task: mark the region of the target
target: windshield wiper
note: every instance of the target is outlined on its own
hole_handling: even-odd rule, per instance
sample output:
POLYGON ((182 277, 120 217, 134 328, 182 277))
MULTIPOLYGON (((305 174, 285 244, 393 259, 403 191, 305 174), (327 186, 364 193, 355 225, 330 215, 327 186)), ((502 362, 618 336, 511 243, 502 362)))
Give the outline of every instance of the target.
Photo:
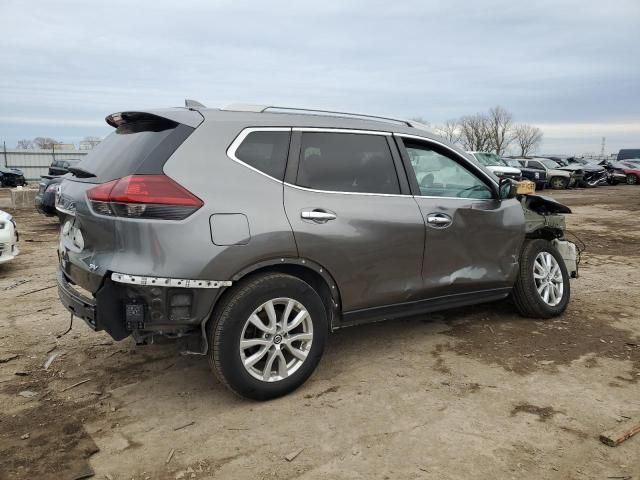
POLYGON ((89 178, 96 177, 96 175, 95 174, 81 168, 75 167, 69 167, 68 170, 71 173, 75 176, 79 178, 89 178))

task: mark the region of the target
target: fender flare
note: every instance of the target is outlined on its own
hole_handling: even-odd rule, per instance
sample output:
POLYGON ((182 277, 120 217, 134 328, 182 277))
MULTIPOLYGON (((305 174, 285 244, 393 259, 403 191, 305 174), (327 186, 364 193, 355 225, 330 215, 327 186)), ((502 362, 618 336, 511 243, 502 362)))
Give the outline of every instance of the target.
POLYGON ((308 269, 320 275, 327 285, 331 294, 332 300, 336 308, 340 306, 340 294, 338 286, 333 276, 326 268, 314 261, 301 257, 279 257, 261 261, 250 265, 239 271, 231 277, 231 281, 235 283, 251 273, 267 267, 272 267, 280 265, 286 265, 300 267, 308 269))

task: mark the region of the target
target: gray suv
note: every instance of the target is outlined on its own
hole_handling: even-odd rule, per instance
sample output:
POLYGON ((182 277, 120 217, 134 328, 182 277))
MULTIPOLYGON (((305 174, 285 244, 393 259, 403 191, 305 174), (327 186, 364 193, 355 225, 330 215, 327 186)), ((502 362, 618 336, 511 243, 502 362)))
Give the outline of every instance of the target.
POLYGON ((577 273, 575 246, 563 239, 565 207, 545 197, 517 195, 512 180, 499 180, 470 156, 413 122, 353 114, 243 105, 211 110, 189 100, 185 108, 120 112, 105 118, 115 130, 73 170, 57 190, 56 207, 61 216, 58 283, 60 298, 65 307, 95 330, 106 330, 116 341, 131 336, 140 344, 164 337, 184 340, 185 352, 206 355, 215 373, 232 391, 249 398, 266 399, 286 394, 304 383, 320 361, 328 333, 340 328, 443 309, 512 298, 518 311, 526 317, 547 318, 563 313, 571 295, 569 278, 577 273))

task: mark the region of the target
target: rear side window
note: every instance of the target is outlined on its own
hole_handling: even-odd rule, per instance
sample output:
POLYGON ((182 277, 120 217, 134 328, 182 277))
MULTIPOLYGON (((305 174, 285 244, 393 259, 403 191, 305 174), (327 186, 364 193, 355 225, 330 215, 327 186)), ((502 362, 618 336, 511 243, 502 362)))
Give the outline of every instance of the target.
POLYGON ((264 173, 280 180, 284 179, 284 174, 289 147, 290 131, 256 131, 248 134, 242 142, 235 152, 235 158, 264 173))
POLYGON ((301 186, 321 190, 344 192, 399 194, 400 189, 396 171, 386 137, 381 135, 314 132, 303 132, 297 182, 301 186))

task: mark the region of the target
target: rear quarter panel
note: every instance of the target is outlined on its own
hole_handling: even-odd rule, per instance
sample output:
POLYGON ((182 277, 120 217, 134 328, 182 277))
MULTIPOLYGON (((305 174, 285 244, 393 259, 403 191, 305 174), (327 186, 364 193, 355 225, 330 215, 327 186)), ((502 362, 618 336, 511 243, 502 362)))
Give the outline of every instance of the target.
POLYGON ((165 173, 203 200, 204 206, 184 222, 183 228, 160 225, 147 232, 142 228, 133 227, 131 241, 139 234, 158 249, 156 268, 164 272, 172 272, 171 276, 177 277, 176 271, 185 277, 218 280, 231 279, 234 274, 258 262, 275 258, 297 256, 297 251, 291 227, 285 215, 283 203, 283 186, 281 182, 254 171, 228 157, 226 153, 228 147, 243 128, 247 128, 246 122, 208 120, 200 125, 167 162, 164 167, 165 173), (250 236, 244 244, 227 246, 215 245, 212 239, 211 216, 221 214, 240 214, 246 217, 250 236))

